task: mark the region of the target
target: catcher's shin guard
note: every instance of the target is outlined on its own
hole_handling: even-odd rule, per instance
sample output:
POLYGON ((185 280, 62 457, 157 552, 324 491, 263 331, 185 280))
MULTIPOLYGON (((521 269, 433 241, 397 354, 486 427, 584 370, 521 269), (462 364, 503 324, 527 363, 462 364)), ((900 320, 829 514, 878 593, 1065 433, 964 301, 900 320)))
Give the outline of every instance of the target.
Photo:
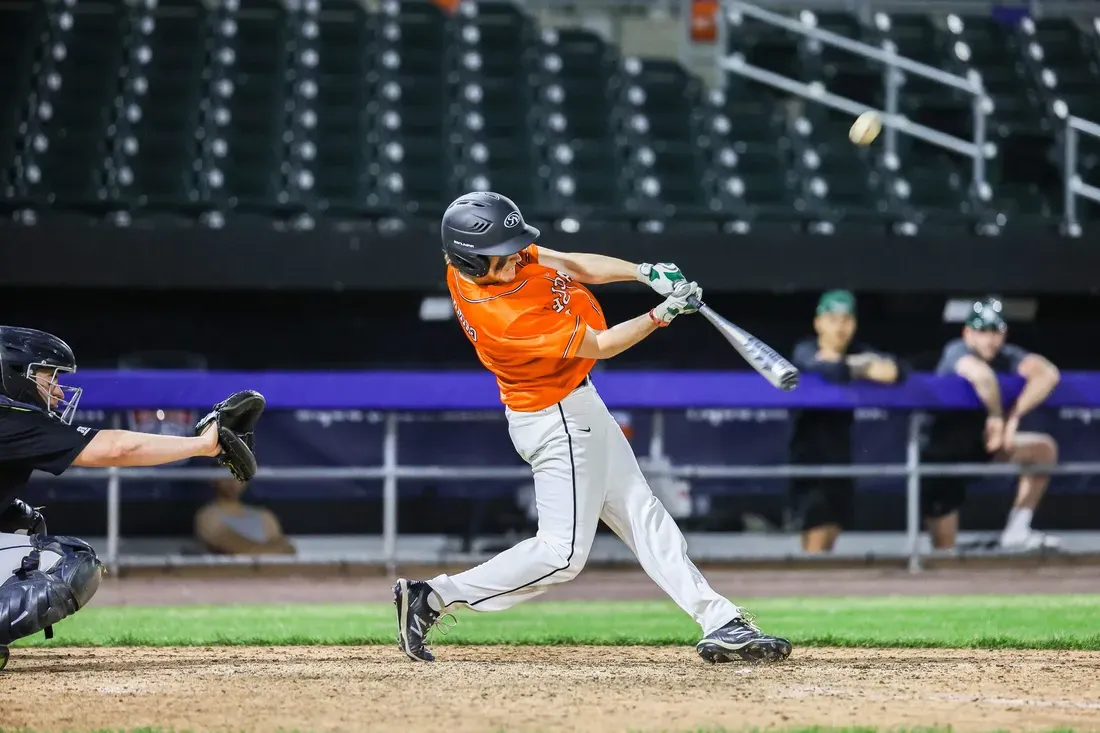
POLYGON ((47 638, 52 638, 52 626, 75 613, 87 604, 97 591, 105 568, 90 545, 77 538, 41 535, 32 537, 30 552, 23 560, 22 567, 0 584, 0 649, 14 641, 45 631, 47 638), (39 568, 40 556, 45 551, 61 556, 53 566, 45 570, 39 568))

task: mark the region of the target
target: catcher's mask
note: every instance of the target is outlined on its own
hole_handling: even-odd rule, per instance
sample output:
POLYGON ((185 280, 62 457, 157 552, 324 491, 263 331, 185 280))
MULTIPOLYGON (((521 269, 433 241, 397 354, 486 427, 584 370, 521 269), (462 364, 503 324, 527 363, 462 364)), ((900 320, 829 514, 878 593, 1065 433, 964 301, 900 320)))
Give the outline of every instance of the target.
POLYGON ((58 337, 40 330, 20 327, 0 326, 0 387, 4 395, 15 401, 44 408, 48 414, 66 424, 71 424, 82 393, 82 388, 60 384, 62 377, 76 372, 77 368, 74 355, 70 347, 58 337))

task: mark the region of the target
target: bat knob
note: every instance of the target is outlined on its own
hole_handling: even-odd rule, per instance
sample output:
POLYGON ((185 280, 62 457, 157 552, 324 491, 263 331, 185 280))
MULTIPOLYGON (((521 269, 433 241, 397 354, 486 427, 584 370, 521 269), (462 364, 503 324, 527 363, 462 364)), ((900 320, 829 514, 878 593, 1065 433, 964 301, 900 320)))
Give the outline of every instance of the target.
POLYGON ((796 369, 792 369, 782 373, 780 376, 778 385, 781 390, 786 391, 792 391, 798 386, 800 378, 800 372, 796 369))

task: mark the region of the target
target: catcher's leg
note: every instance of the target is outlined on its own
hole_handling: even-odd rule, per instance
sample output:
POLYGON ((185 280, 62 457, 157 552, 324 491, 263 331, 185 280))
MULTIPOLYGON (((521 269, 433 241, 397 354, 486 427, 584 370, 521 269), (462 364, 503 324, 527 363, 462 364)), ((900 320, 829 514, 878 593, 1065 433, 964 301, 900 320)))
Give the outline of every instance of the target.
POLYGON ((52 626, 85 606, 98 590, 104 569, 91 546, 79 539, 61 536, 38 535, 26 537, 18 535, 0 535, 0 573, 8 573, 0 583, 0 651, 0 669, 7 661, 7 646, 14 641, 42 632, 52 639, 52 626))

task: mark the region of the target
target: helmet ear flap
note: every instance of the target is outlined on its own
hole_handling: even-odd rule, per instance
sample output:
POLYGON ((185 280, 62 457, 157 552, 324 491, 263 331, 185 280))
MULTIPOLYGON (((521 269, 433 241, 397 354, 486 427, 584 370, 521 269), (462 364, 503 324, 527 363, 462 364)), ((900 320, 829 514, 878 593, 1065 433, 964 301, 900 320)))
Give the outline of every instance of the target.
POLYGON ((448 255, 452 266, 467 276, 476 278, 483 277, 489 273, 490 263, 488 256, 475 255, 453 252, 449 252, 448 255))

